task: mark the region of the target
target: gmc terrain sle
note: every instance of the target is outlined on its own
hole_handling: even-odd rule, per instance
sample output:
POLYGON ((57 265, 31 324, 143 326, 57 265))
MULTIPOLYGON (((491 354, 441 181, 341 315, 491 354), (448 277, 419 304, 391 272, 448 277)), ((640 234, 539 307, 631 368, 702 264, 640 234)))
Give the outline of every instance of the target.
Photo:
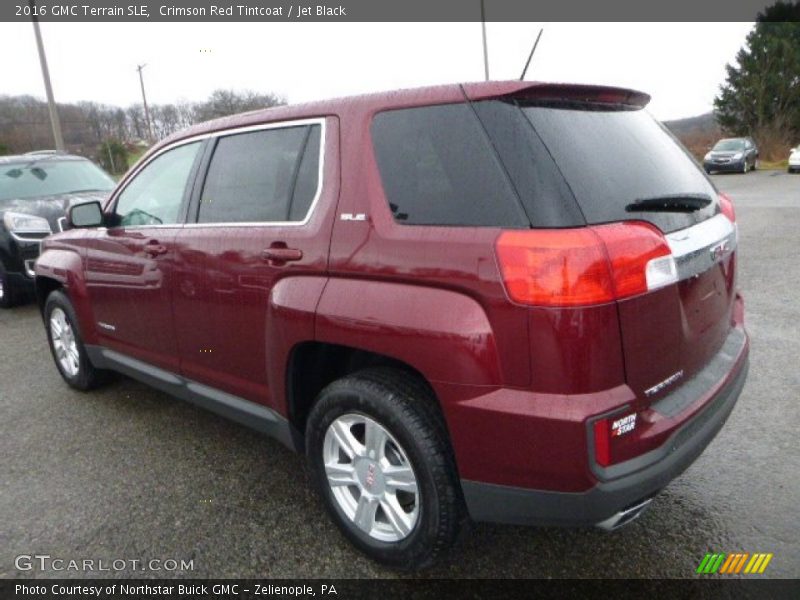
POLYGON ((36 284, 52 353, 64 380, 81 390, 99 383, 104 370, 119 371, 274 436, 309 459, 314 483, 333 519, 355 545, 378 561, 407 569, 427 565, 452 544, 465 518, 513 523, 599 525, 610 530, 636 517, 655 494, 692 463, 719 431, 739 396, 746 377, 748 344, 736 281, 737 228, 732 204, 663 128, 643 110, 649 96, 617 88, 513 82, 492 82, 402 91, 264 110, 201 124, 161 142, 122 180, 104 206, 91 202, 70 209, 71 230, 49 237, 36 264, 36 284))

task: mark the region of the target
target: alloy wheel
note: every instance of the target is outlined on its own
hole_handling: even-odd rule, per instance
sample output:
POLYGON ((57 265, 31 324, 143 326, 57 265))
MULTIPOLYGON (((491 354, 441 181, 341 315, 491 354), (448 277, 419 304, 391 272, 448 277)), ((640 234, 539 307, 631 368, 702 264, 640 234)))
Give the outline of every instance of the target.
POLYGON ((62 309, 57 307, 51 311, 49 324, 52 342, 56 358, 64 373, 70 377, 74 377, 78 374, 80 362, 80 357, 77 342, 73 328, 66 314, 62 309))
POLYGON ((385 542, 397 542, 409 536, 419 520, 420 498, 416 475, 405 451, 392 435, 379 423, 363 414, 349 413, 338 417, 329 426, 325 434, 323 449, 323 457, 328 484, 339 508, 356 527, 374 539, 385 542))

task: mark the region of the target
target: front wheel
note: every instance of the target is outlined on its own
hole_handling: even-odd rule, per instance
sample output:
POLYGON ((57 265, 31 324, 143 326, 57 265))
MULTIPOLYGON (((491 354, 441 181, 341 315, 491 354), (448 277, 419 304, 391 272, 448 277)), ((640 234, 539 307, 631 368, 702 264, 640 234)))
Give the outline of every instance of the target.
POLYGON ((309 416, 306 432, 307 451, 313 481, 335 523, 353 544, 374 560, 396 568, 411 570, 429 566, 455 542, 465 514, 455 463, 439 409, 427 387, 413 376, 397 370, 379 368, 365 370, 332 383, 321 392, 309 416))
POLYGON ((95 387, 102 381, 104 372, 97 369, 91 364, 77 326, 77 319, 71 303, 67 296, 61 291, 54 291, 47 298, 44 308, 44 317, 48 340, 51 352, 59 372, 64 380, 72 387, 84 391, 95 387))
POLYGON ((4 309, 13 307, 16 304, 17 298, 16 290, 12 288, 11 282, 4 267, 0 263, 0 308, 4 309))

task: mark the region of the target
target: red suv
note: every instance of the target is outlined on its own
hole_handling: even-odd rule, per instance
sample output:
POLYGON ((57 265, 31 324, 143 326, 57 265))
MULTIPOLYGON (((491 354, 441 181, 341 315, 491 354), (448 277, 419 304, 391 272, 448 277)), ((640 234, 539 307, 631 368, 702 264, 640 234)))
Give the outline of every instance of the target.
POLYGON ((55 363, 67 383, 79 389, 91 389, 107 370, 118 371, 264 432, 307 455, 314 483, 333 519, 353 543, 376 560, 405 569, 426 566, 452 544, 465 519, 523 524, 583 524, 612 529, 635 518, 658 492, 692 463, 715 436, 732 410, 746 379, 748 347, 736 277, 737 230, 733 207, 671 136, 644 109, 648 95, 618 88, 514 82, 493 82, 409 90, 253 112, 198 125, 159 144, 123 179, 104 206, 89 202, 70 209, 70 229, 47 239, 35 267, 38 294, 55 363))

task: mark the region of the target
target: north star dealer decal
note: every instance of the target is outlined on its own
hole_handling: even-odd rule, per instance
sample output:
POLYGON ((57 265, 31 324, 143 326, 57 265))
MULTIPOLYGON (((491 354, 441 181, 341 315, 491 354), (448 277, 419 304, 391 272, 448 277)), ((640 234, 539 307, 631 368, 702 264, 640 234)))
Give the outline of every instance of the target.
POLYGON ((611 437, 617 437, 625 434, 634 430, 636 425, 636 414, 634 413, 613 421, 611 427, 611 437))

